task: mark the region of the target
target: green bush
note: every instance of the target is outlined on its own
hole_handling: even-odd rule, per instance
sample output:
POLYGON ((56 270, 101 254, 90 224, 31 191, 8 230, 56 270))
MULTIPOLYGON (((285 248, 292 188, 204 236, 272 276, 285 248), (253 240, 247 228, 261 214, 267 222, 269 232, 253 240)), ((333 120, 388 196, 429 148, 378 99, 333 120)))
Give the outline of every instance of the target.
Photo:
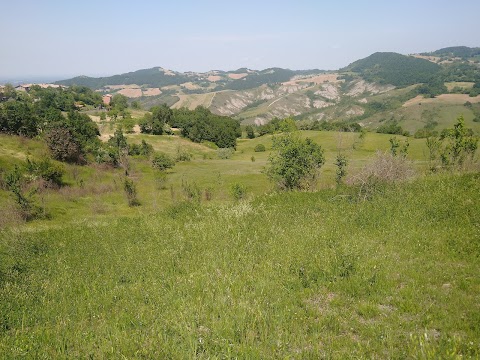
POLYGON ((265 145, 261 144, 257 144, 254 149, 255 152, 265 152, 266 150, 265 145))
POLYGON ((167 154, 162 152, 157 152, 154 156, 152 163, 153 168, 163 171, 171 168, 175 165, 175 161, 167 154))
POLYGON ((63 176, 65 173, 65 168, 61 164, 55 163, 48 158, 44 158, 38 161, 27 158, 25 167, 28 173, 32 178, 34 180, 40 178, 45 182, 47 187, 59 187, 63 185, 63 176))
POLYGON ((239 183, 235 183, 231 185, 230 189, 230 193, 234 199, 238 201, 244 198, 245 198, 247 190, 245 185, 239 183))
POLYGON ((273 138, 273 144, 272 148, 276 151, 269 157, 269 165, 266 170, 267 175, 281 190, 303 189, 307 189, 313 186, 318 174, 318 170, 325 163, 324 153, 321 147, 310 139, 303 139, 296 133, 288 133, 273 138))

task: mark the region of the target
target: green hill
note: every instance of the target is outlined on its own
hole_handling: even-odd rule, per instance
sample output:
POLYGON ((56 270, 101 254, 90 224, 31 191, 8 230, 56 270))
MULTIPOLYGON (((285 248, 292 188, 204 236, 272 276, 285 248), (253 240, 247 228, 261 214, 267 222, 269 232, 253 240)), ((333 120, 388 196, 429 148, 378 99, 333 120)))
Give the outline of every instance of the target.
POLYGON ((441 68, 440 66, 429 61, 399 54, 391 52, 377 52, 363 59, 356 61, 341 70, 354 72, 360 74, 366 81, 377 82, 383 84, 390 84, 401 87, 419 83, 427 82, 440 72, 441 68))
POLYGON ((172 85, 176 85, 192 80, 183 74, 175 73, 170 75, 161 68, 155 66, 154 68, 138 70, 136 71, 108 77, 101 77, 97 78, 82 76, 56 82, 56 84, 69 86, 72 85, 80 85, 89 87, 93 89, 98 89, 108 85, 128 85, 132 84, 145 85, 152 87, 159 87, 172 85))
POLYGON ((437 50, 430 53, 423 53, 422 55, 444 56, 464 58, 468 58, 480 55, 480 48, 478 47, 472 48, 464 46, 457 46, 453 47, 448 47, 437 50))

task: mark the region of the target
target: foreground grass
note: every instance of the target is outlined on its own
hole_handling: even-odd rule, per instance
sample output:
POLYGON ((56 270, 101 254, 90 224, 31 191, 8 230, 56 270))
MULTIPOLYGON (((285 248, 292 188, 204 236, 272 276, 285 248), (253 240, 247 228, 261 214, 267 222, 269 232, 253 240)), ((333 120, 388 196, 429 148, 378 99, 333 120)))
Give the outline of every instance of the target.
MULTIPOLYGON (((154 215, 94 221, 47 230, 23 229, 0 231, 0 353, 5 358, 206 358, 421 358, 479 357, 480 348, 480 252, 479 233, 480 175, 470 175, 427 178, 399 187, 382 187, 370 201, 362 202, 330 190, 314 193, 291 193, 262 196, 250 202, 206 207, 180 203, 154 215)), ((353 190, 345 189, 341 194, 353 194, 353 190)))

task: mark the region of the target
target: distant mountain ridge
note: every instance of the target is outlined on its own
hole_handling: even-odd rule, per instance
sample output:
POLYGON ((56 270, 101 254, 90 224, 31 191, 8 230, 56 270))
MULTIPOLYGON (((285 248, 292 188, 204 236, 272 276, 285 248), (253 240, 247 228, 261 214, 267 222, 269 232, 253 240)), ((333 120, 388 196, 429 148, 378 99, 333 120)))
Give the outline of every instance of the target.
MULTIPOLYGON (((254 70, 243 67, 232 71, 214 70, 206 72, 179 72, 157 67, 106 77, 78 77, 57 82, 63 85, 83 85, 103 93, 121 94, 138 101, 145 110, 163 103, 175 108, 186 107, 190 109, 202 106, 219 115, 232 116, 246 124, 251 123, 264 124, 275 118, 292 116, 299 120, 312 121, 330 121, 356 119, 361 122, 377 113, 386 113, 399 107, 417 94, 433 97, 455 90, 455 94, 464 94, 467 98, 459 96, 454 102, 467 102, 468 94, 475 96, 480 85, 480 55, 476 55, 479 48, 460 47, 443 48, 432 53, 404 55, 392 52, 378 52, 356 61, 337 71, 311 70, 294 70, 278 68, 254 70)), ((375 118, 374 122, 382 122, 387 116, 375 118)), ((416 118, 421 119, 423 115, 419 114, 416 118)))
POLYGON ((198 83, 202 87, 209 88, 211 83, 216 83, 215 90, 225 89, 238 90, 257 87, 263 84, 289 81, 293 76, 311 75, 325 72, 317 69, 309 70, 293 70, 278 68, 271 68, 259 71, 243 68, 233 71, 229 71, 213 70, 205 73, 189 72, 183 73, 165 69, 161 67, 154 67, 149 69, 143 69, 132 72, 106 77, 96 77, 80 76, 65 80, 57 81, 56 84, 69 86, 74 85, 86 86, 93 89, 98 89, 110 85, 144 85, 148 87, 162 87, 182 84, 191 82, 198 83), (240 77, 236 75, 245 75, 240 77))

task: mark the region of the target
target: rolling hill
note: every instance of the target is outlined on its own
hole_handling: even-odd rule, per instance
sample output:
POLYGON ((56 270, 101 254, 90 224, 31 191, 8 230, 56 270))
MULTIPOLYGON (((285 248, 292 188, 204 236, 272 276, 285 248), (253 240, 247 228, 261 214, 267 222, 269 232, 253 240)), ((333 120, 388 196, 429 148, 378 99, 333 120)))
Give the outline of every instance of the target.
POLYGON ((438 97, 439 101, 429 103, 427 112, 439 113, 442 120, 445 114, 453 118, 444 125, 449 126, 455 117, 463 113, 469 122, 477 116, 472 109, 462 107, 468 100, 475 105, 480 76, 480 66, 475 57, 479 49, 460 46, 442 49, 429 53, 406 55, 390 52, 378 52, 336 71, 310 70, 293 70, 278 68, 255 70, 243 68, 232 71, 213 70, 205 73, 187 72, 182 73, 158 67, 102 78, 78 77, 58 82, 63 85, 84 85, 102 93, 119 93, 136 100, 145 108, 164 103, 175 108, 204 106, 216 114, 232 116, 246 124, 264 124, 277 117, 281 118, 291 116, 298 120, 309 122, 316 121, 355 121, 373 129, 386 119, 395 119, 406 124, 410 132, 415 132, 425 121, 424 111, 407 111, 403 105, 418 95, 427 96, 466 94, 466 96, 438 97))

